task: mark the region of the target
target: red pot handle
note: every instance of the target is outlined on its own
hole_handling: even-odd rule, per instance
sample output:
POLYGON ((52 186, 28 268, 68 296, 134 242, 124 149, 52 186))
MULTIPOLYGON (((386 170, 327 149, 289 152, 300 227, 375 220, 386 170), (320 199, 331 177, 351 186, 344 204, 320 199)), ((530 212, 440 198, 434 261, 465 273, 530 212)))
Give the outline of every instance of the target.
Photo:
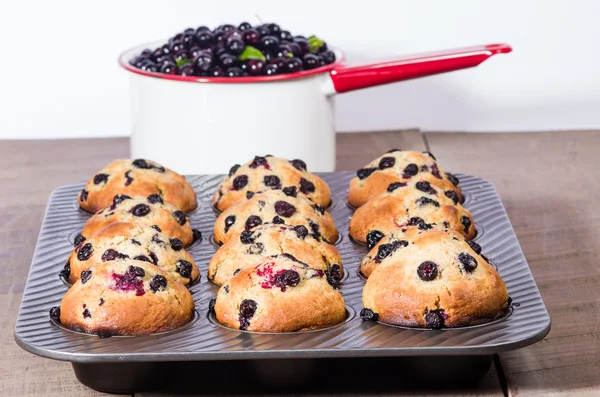
POLYGON ((476 66, 495 54, 512 52, 512 48, 507 44, 490 44, 435 52, 425 54, 411 55, 390 61, 357 65, 342 65, 329 72, 336 92, 340 93, 395 82, 427 76, 476 66))

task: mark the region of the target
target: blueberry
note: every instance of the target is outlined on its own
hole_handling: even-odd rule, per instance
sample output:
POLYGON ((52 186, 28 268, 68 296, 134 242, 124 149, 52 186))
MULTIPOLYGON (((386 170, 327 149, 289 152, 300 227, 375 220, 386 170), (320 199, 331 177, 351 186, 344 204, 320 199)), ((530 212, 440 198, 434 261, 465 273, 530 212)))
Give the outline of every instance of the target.
POLYGON ((65 279, 68 279, 71 273, 71 270, 70 263, 68 260, 59 274, 59 276, 65 279))
POLYGON ((245 67, 248 73, 252 76, 257 76, 263 74, 266 65, 264 61, 257 59, 251 59, 246 62, 245 67))
POLYGON ((170 238, 169 241, 172 249, 176 251, 179 251, 184 248, 181 240, 177 238, 170 238))
POLYGON ((181 226, 185 225, 188 220, 188 218, 186 214, 182 211, 178 210, 176 211, 174 211, 172 215, 181 226))
POLYGON ((241 31, 245 31, 252 28, 252 25, 250 23, 246 22, 242 22, 238 27, 239 30, 241 31))
POLYGON ((84 202, 87 201, 88 197, 88 191, 86 189, 82 189, 81 193, 80 194, 80 201, 84 202))
POLYGON ((444 192, 445 196, 451 199, 455 205, 458 204, 459 200, 459 196, 458 195, 455 191, 449 190, 448 190, 444 192))
POLYGON ((297 159, 293 159, 295 160, 291 160, 290 163, 293 167, 301 171, 305 171, 307 170, 307 166, 305 162, 303 160, 297 159))
POLYGON ((129 258, 129 256, 125 254, 120 253, 114 249, 107 249, 103 254, 101 258, 103 262, 110 261, 117 259, 122 259, 129 258))
POLYGON ((238 55, 242 53, 245 47, 245 44, 241 37, 232 36, 234 37, 229 37, 226 42, 226 48, 228 52, 234 55, 238 55))
POLYGON ((320 66, 319 57, 316 55, 309 53, 303 55, 302 60, 303 58, 303 66, 305 70, 310 70, 316 68, 320 66))
POLYGON ((454 184, 454 186, 458 186, 459 184, 459 179, 454 176, 453 174, 447 173, 446 172, 446 177, 450 182, 454 184))
POLYGON ((431 261, 425 261, 419 265, 417 269, 417 273, 420 279, 424 281, 431 281, 435 279, 438 275, 438 268, 437 264, 431 261))
POLYGON ((200 75, 208 73, 212 68, 215 64, 215 60, 213 55, 209 53, 205 52, 200 52, 193 60, 193 67, 196 73, 200 75))
POLYGON ((196 36, 196 44, 201 48, 210 48, 214 41, 214 37, 212 33, 210 31, 204 30, 202 31, 197 31, 196 36))
POLYGON ((256 29, 259 34, 261 38, 266 36, 270 35, 269 29, 264 25, 254 27, 254 29, 256 29))
POLYGON ((477 268, 478 264, 475 258, 468 253, 463 253, 459 254, 458 258, 462 265, 464 270, 469 273, 473 272, 476 268, 477 268))
POLYGON ((325 214, 325 210, 322 206, 318 204, 313 204, 315 205, 312 205, 313 210, 317 213, 321 215, 323 215, 325 214))
POLYGON ((259 243, 255 243, 249 246, 247 250, 248 254, 256 254, 254 255, 261 254, 264 250, 264 246, 262 243, 258 242, 259 243))
POLYGON ((240 273, 242 269, 240 268, 239 268, 235 270, 232 275, 234 276, 240 273))
POLYGON ((438 160, 436 158, 431 152, 427 151, 423 151, 422 153, 430 157, 434 160, 438 160))
POLYGON ((241 68, 235 67, 231 67, 227 69, 226 68, 225 75, 228 77, 242 77, 244 74, 243 70, 241 68))
POLYGON ((136 204, 130 211, 131 214, 137 217, 142 217, 148 215, 151 211, 151 207, 145 204, 136 204))
POLYGON ((139 255, 133 258, 134 260, 143 261, 150 263, 154 263, 153 262, 151 259, 144 255, 139 255))
POLYGON ((283 217, 290 217, 296 212, 296 208, 291 204, 287 202, 279 200, 275 203, 274 207, 277 214, 283 217))
POLYGON ((177 262, 176 269, 177 273, 179 273, 182 277, 189 278, 191 277, 193 267, 191 263, 185 260, 182 259, 177 262))
POLYGON ((254 232, 249 230, 244 230, 240 235, 240 240, 242 244, 253 244, 254 242, 254 232))
POLYGON ((320 54, 321 58, 325 61, 326 64, 330 64, 336 61, 336 57, 333 51, 325 51, 320 54))
POLYGON ((162 198, 159 194, 150 194, 147 199, 150 203, 155 204, 157 203, 164 204, 164 202, 162 198))
POLYGON ((105 301, 102 297, 100 298, 99 299, 99 306, 102 306, 105 302, 105 301))
POLYGON ((408 179, 415 175, 419 172, 419 170, 417 165, 413 163, 409 164, 408 164, 403 171, 403 175, 401 176, 405 179, 408 179))
POLYGON ((299 72, 303 70, 303 65, 302 60, 296 57, 292 57, 287 60, 285 70, 289 73, 294 73, 299 72))
POLYGON ((379 261, 381 261, 390 255, 394 250, 394 246, 392 244, 386 243, 388 244, 381 244, 378 249, 378 252, 376 258, 379 261))
POLYGON ((439 202, 424 196, 416 200, 415 203, 420 206, 428 205, 432 205, 436 207, 438 207, 440 206, 439 202))
POLYGON ((465 239, 465 242, 469 245, 472 250, 478 254, 481 254, 481 246, 478 244, 470 240, 465 239))
POLYGON ((91 318, 91 313, 90 313, 88 308, 85 308, 82 313, 83 317, 86 318, 91 318))
POLYGON ((437 329, 441 328, 444 326, 445 318, 444 311, 440 309, 438 310, 429 311, 429 312, 425 314, 425 321, 428 328, 437 329))
POLYGON ((364 179, 371 175, 371 174, 377 170, 377 168, 362 168, 357 171, 357 175, 360 180, 364 179))
POLYGON ((235 215, 231 215, 227 217, 226 218, 224 222, 225 223, 225 227, 224 232, 227 233, 231 226, 236 222, 236 218, 235 215))
POLYGON ((160 238, 158 234, 154 234, 151 239, 152 242, 163 245, 164 247, 164 241, 160 238))
POLYGON ((84 245, 78 250, 77 255, 78 260, 83 261, 84 261, 88 260, 91 256, 94 250, 92 245, 91 243, 87 243, 84 245))
POLYGON ((319 225, 311 220, 312 219, 307 219, 310 227, 312 230, 313 231, 312 236, 316 239, 320 239, 321 237, 321 235, 319 229, 319 225))
POLYGON ((379 315, 372 310, 371 309, 363 308, 360 312, 360 317, 361 317, 363 321, 378 321, 379 317, 379 315))
POLYGON ((261 37, 259 43, 259 47, 263 50, 270 53, 273 53, 277 51, 280 43, 279 39, 277 37, 270 35, 269 35, 261 37))
POLYGON ((294 186, 290 186, 282 189, 282 192, 288 196, 292 197, 296 197, 297 195, 297 188, 294 186))
POLYGON ((83 235, 79 234, 75 237, 74 242, 74 246, 77 246, 84 242, 86 239, 83 235))
POLYGON ((303 178, 301 178, 300 181, 300 191, 305 194, 309 194, 315 191, 315 185, 311 182, 303 178))
POLYGON ((248 199, 248 200, 252 198, 253 196, 254 198, 255 193, 251 191, 247 191, 246 194, 246 199, 248 199))
POLYGON ((402 182, 394 182, 389 185, 388 186, 387 191, 391 193, 392 192, 401 187, 403 187, 407 186, 407 184, 402 182))
POLYGON ((54 307, 52 307, 49 312, 50 318, 55 322, 59 324, 60 324, 60 316, 61 310, 60 312, 60 307, 56 306, 54 307))
POLYGON ((161 228, 157 225, 152 225, 151 227, 157 231, 160 232, 162 232, 161 228))
POLYGON ((257 308, 257 303, 253 300, 249 299, 245 299, 240 303, 239 310, 239 314, 240 330, 246 330, 250 324, 249 320, 253 317, 255 313, 257 308))
POLYGON ((275 64, 270 63, 266 65, 263 71, 263 74, 267 76, 270 76, 278 74, 279 69, 276 64, 275 64))
POLYGON ((123 194, 118 194, 114 196, 112 206, 111 208, 114 210, 115 209, 117 205, 126 200, 131 199, 131 197, 127 195, 123 194))
POLYGON ((262 219, 258 216, 254 215, 250 215, 252 216, 249 216, 245 224, 245 226, 246 230, 254 228, 262 224, 262 219))
POLYGON ((325 272, 327 281, 332 287, 337 288, 339 287, 342 276, 341 273, 341 267, 337 264, 332 264, 325 272))
POLYGON ((136 245, 141 246, 141 243, 137 240, 133 238, 130 240, 132 244, 136 245))
POLYGON ((300 48, 303 54, 306 54, 310 53, 310 46, 307 39, 303 37, 297 35, 294 39, 294 43, 296 43, 300 48))
POLYGON ((199 241, 202 240, 202 233, 197 229, 192 229, 193 238, 193 242, 199 241))
POLYGON ((137 159, 133 161, 132 164, 138 168, 143 169, 150 169, 151 167, 151 166, 146 160, 142 159, 137 159))
POLYGON ((216 298, 213 298, 209 300, 208 311, 210 313, 214 313, 214 308, 216 304, 216 298))
POLYGON ((297 286, 300 282, 301 278, 298 272, 294 270, 289 269, 287 270, 282 270, 276 273, 273 279, 273 283, 276 287, 280 288, 282 292, 286 291, 287 287, 293 287, 297 286))
POLYGON ((104 174, 102 173, 94 176, 93 182, 96 186, 97 185, 101 183, 106 183, 108 180, 108 174, 104 174))
POLYGON ((239 190, 244 188, 248 183, 248 176, 246 175, 239 175, 234 179, 232 184, 234 189, 235 190, 239 190))
POLYGON ((85 270, 80 273, 81 282, 83 284, 87 283, 91 277, 92 275, 92 271, 90 270, 85 270))
POLYGON ((164 276, 160 275, 155 275, 151 280, 149 284, 150 289, 155 293, 160 290, 164 290, 167 286, 167 280, 164 276))
POLYGON ((268 23, 270 24, 265 24, 270 33, 271 34, 275 35, 279 35, 281 31, 281 30, 280 26, 274 23, 268 23))
POLYGON ((307 228, 303 225, 298 225, 293 228, 299 238, 304 239, 308 234, 309 233, 307 228))
POLYGON ((461 218, 461 223, 464 227, 464 232, 467 233, 472 223, 469 217, 465 215, 464 214, 461 218))
POLYGON ((236 67, 238 63, 237 57, 231 54, 225 53, 221 55, 220 54, 219 61, 220 64, 223 68, 228 69, 234 67, 236 67))
POLYGON ((279 216, 275 216, 272 221, 275 224, 285 224, 285 221, 281 218, 279 216))
POLYGON ((437 195, 437 194, 436 190, 432 187, 430 183, 426 181, 420 181, 416 183, 415 187, 419 190, 426 193, 433 195, 437 195))
POLYGON ((371 249, 376 246, 379 242, 384 236, 385 235, 381 232, 377 230, 372 230, 368 232, 366 239, 368 248, 371 249))
POLYGON ((124 175, 126 179, 125 183, 124 184, 125 186, 129 186, 134 180, 134 178, 129 175, 131 172, 131 170, 127 170, 124 175))
POLYGON ((384 157, 380 160, 379 165, 379 169, 384 169, 393 167, 395 164, 395 158, 393 157, 384 157))
POLYGON ((281 187, 280 186, 280 179, 278 176, 274 175, 266 175, 264 178, 263 182, 265 185, 266 186, 273 188, 281 187))
POLYGON ((175 63, 170 61, 166 61, 161 64, 159 71, 163 74, 176 75, 178 71, 177 67, 175 63))
POLYGON ((259 168, 257 167, 262 166, 268 169, 270 168, 267 160, 266 157, 259 156, 255 156, 252 162, 249 166, 249 168, 254 169, 259 168))

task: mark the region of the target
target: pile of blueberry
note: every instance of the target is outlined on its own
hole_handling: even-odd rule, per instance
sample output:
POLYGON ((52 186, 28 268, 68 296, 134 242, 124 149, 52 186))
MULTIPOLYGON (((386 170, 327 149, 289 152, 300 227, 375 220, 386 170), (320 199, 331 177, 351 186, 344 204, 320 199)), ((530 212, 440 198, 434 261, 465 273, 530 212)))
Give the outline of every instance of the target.
POLYGON ((254 27, 247 22, 243 22, 237 27, 230 24, 224 24, 212 30, 205 26, 195 29, 189 28, 169 39, 167 43, 153 51, 147 48, 129 63, 135 67, 145 71, 184 76, 222 77, 267 76, 299 72, 312 69, 335 62, 336 57, 333 51, 329 50, 326 43, 315 36, 305 37, 299 35, 295 36, 275 23, 263 24, 254 27))

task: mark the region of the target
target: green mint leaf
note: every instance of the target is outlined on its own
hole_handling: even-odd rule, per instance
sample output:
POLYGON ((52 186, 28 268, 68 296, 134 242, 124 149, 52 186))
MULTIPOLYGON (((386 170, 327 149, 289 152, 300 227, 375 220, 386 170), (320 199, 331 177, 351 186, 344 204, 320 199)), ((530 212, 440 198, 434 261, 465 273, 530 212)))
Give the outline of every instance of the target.
POLYGON ((191 63, 192 62, 188 59, 184 58, 180 59, 176 59, 176 64, 178 68, 179 68, 186 64, 191 63))
POLYGON ((313 35, 307 39, 307 40, 309 44, 311 54, 312 53, 316 53, 320 47, 324 44, 324 41, 313 35))
POLYGON ((265 56, 261 53, 261 51, 254 47, 250 46, 246 46, 243 51, 239 56, 238 59, 243 60, 255 59, 259 59, 263 61, 267 61, 266 60, 265 56))

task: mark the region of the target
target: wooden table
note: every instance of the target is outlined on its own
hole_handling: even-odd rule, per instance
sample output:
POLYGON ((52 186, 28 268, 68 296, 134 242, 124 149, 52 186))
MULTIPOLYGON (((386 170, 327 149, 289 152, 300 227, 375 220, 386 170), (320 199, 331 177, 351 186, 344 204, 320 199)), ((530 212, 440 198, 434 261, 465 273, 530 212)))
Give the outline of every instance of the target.
MULTIPOLYGON (((530 347, 501 355, 490 371, 479 384, 442 390, 402 385, 380 387, 375 381, 369 395, 452 395, 475 396, 529 395, 550 396, 559 395, 600 396, 600 213, 595 206, 595 199, 600 192, 600 161, 597 153, 600 148, 600 131, 509 134, 420 133, 416 131, 399 132, 338 135, 338 170, 354 170, 392 147, 420 150, 429 149, 449 171, 470 173, 488 179, 496 185, 505 205, 553 320, 552 331, 544 340, 530 347)), ((0 320, 0 396, 89 396, 102 395, 83 386, 75 379, 70 364, 37 357, 20 349, 13 341, 14 324, 49 192, 57 186, 85 179, 112 159, 128 156, 128 141, 124 139, 33 141, 0 141, 0 265, 0 312, 4 314, 0 320)), ((362 392, 347 391, 336 395, 366 395, 362 392)), ((138 397, 152 394, 136 393, 138 397)))

